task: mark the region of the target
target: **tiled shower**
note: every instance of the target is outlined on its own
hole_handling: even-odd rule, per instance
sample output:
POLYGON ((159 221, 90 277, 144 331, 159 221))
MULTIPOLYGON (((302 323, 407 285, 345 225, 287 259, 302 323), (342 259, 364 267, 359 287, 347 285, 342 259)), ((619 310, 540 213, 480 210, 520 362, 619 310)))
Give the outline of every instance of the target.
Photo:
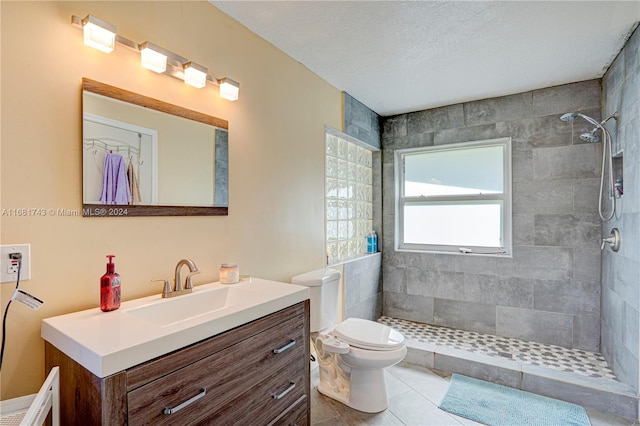
MULTIPOLYGON (((374 157, 374 227, 382 236, 381 278, 377 282, 375 273, 362 271, 376 269, 376 263, 368 258, 345 264, 345 315, 376 319, 379 315, 481 333, 555 345, 573 350, 601 353, 618 380, 637 392, 639 379, 640 289, 640 30, 636 30, 603 78, 387 117, 380 117, 381 153, 374 157), (514 259, 400 252, 394 251, 394 150, 494 138, 511 136, 513 152, 513 203, 514 259), (602 143, 586 143, 579 139, 580 134, 592 130, 585 121, 563 122, 558 119, 563 113, 578 111, 598 119, 617 110, 620 114, 617 122, 606 125, 613 135, 616 176, 624 179, 624 192, 613 221, 602 223, 597 213, 602 143), (622 247, 618 253, 600 249, 600 240, 617 226, 622 234, 622 247), (380 186, 376 188, 375 158, 381 162, 380 186)), ((345 132, 355 137, 367 138, 375 146, 373 113, 345 94, 345 132)))

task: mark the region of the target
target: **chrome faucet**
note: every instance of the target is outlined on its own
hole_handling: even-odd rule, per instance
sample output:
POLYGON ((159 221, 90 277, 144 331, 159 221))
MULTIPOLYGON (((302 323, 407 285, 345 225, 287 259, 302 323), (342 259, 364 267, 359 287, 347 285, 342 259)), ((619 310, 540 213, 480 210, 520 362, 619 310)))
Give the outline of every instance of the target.
POLYGON ((191 293, 193 291, 193 287, 191 279, 192 276, 200 273, 197 266, 193 260, 189 259, 181 259, 176 266, 174 282, 174 289, 171 293, 172 296, 175 296, 187 293, 191 293), (182 281, 181 270, 184 265, 188 266, 190 273, 187 275, 184 286, 182 281))

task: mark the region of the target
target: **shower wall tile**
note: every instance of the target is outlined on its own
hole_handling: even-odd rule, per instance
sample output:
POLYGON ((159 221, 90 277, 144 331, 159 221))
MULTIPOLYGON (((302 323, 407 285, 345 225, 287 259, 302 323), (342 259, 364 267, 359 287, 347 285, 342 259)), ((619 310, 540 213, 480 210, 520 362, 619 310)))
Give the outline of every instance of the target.
POLYGON ((640 31, 635 31, 633 35, 629 39, 623 51, 625 58, 626 75, 632 75, 637 72, 640 67, 640 31))
POLYGON ((573 212, 573 192, 571 181, 566 179, 560 180, 549 180, 518 182, 513 182, 512 195, 512 206, 514 214, 537 213, 556 214, 573 212))
POLYGON ((544 280, 537 280, 534 287, 534 298, 533 309, 541 311, 558 312, 576 315, 599 315, 600 303, 600 288, 599 284, 590 284, 575 280, 552 281, 544 280))
POLYGON ((562 346, 568 341, 572 341, 573 325, 573 316, 565 314, 501 306, 496 306, 496 326, 497 334, 510 337, 562 346))
POLYGON ((514 277, 533 278, 553 280, 561 280, 571 278, 572 257, 572 249, 565 247, 557 247, 517 246, 514 250, 513 259, 502 258, 497 260, 497 271, 499 275, 514 277))
POLYGON ((373 111, 344 91, 343 95, 344 109, 344 132, 349 135, 354 137, 376 148, 380 148, 380 137, 379 116, 373 111))
POLYGON ((513 240, 514 246, 533 245, 534 235, 534 215, 530 214, 512 214, 513 240))
POLYGON ((377 296, 365 300, 357 304, 350 307, 345 313, 345 318, 361 318, 370 320, 374 320, 382 316, 382 297, 377 297, 377 296))
POLYGON ((584 144, 577 146, 549 148, 535 150, 533 155, 534 180, 557 179, 597 178, 600 176, 601 156, 601 144, 584 144))
POLYGON ((407 293, 411 295, 417 295, 444 298, 453 298, 462 293, 464 286, 464 274, 460 273, 437 271, 415 269, 411 268, 406 270, 406 281, 407 293))
POLYGON ((621 256, 616 259, 615 265, 611 267, 612 274, 611 278, 607 280, 608 288, 623 300, 627 301, 630 307, 637 310, 640 308, 639 304, 640 300, 640 269, 637 262, 621 256))
POLYGON ((466 126, 474 126, 505 121, 511 121, 531 117, 533 112, 532 97, 532 92, 524 92, 524 93, 483 100, 464 103, 464 118, 466 126))
POLYGON ((382 256, 380 252, 376 254, 369 255, 344 263, 343 267, 344 275, 345 297, 344 301, 345 307, 345 317, 357 317, 372 320, 376 320, 381 315, 382 309, 381 266, 381 262, 382 256))
POLYGON ((596 352, 599 350, 600 338, 600 317, 597 315, 588 315, 584 316, 573 316, 573 348, 596 352))
POLYGON ((640 360, 635 356, 636 348, 632 351, 628 350, 625 346, 622 346, 618 343, 614 357, 612 368, 616 375, 624 383, 626 383, 635 388, 638 387, 637 377, 639 376, 639 372, 640 360))
POLYGON ((569 124, 558 119, 561 114, 576 110, 600 119, 600 80, 592 80, 491 99, 469 102, 382 118, 384 245, 383 266, 384 314, 389 316, 554 343, 567 347, 598 348, 600 316, 598 293, 600 289, 600 223, 597 217, 597 204, 601 159, 601 144, 588 144, 579 139, 580 134, 591 130, 590 124, 577 120, 569 124), (398 252, 394 250, 395 200, 394 152, 401 148, 439 145, 502 137, 512 137, 512 154, 513 258, 443 254, 398 252))
POLYGON ((535 280, 526 278, 512 277, 504 277, 492 275, 465 274, 463 298, 465 301, 506 306, 518 307, 532 310, 533 306, 535 280))
POLYGON ((601 89, 599 80, 590 80, 586 81, 569 84, 536 90, 533 91, 533 116, 560 115, 567 112, 581 111, 599 106, 601 89))
POLYGON ((640 321, 638 317, 640 298, 638 286, 640 282, 640 124, 640 51, 640 29, 637 28, 603 77, 603 114, 619 113, 618 119, 607 124, 608 129, 615 133, 613 147, 623 154, 622 176, 624 180, 624 194, 618 203, 618 212, 612 220, 603 224, 602 234, 606 236, 613 227, 618 227, 623 235, 620 251, 616 253, 607 249, 602 252, 602 352, 620 380, 638 390, 640 379, 639 371, 640 345, 637 340, 640 335, 640 321))
POLYGON ((434 299, 431 297, 426 297, 393 292, 385 290, 383 293, 383 311, 386 316, 401 318, 413 321, 434 324, 434 299))
POLYGON ((573 278, 583 282, 600 286, 601 280, 601 266, 600 251, 599 247, 591 245, 591 247, 578 248, 574 248, 573 255, 573 278))
POLYGON ((611 65, 602 79, 603 88, 605 87, 610 91, 618 91, 619 87, 625 82, 625 54, 619 55, 616 59, 611 65))
POLYGON ((538 246, 560 246, 583 247, 589 247, 589 245, 596 245, 600 242, 601 226, 600 220, 597 214, 568 214, 560 215, 538 214, 534 216, 534 244, 538 246))
POLYGON ((411 134, 407 136, 406 142, 404 148, 410 148, 426 146, 433 146, 434 144, 435 133, 429 132, 430 133, 425 133, 411 134))
POLYGON ((414 134, 419 134, 427 132, 433 132, 441 130, 462 127, 465 125, 463 108, 462 104, 453 105, 415 112, 407 114, 407 131, 409 135, 414 134))
POLYGON ((572 144, 572 138, 574 127, 558 119, 558 115, 551 115, 543 117, 529 118, 517 121, 501 123, 501 127, 507 129, 511 136, 514 146, 514 151, 559 146, 567 146, 572 144))
POLYGON ((434 254, 433 256, 434 262, 432 267, 440 271, 463 272, 469 274, 496 274, 497 262, 496 258, 479 257, 469 256, 453 256, 446 254, 434 254))
POLYGON ((436 132, 434 139, 434 145, 442 145, 454 143, 490 139, 510 136, 507 134, 499 134, 496 130, 496 124, 488 124, 484 125, 444 130, 436 132))
POLYGON ((638 311, 634 309, 627 304, 625 304, 623 328, 622 333, 622 341, 626 348, 632 353, 640 344, 639 339, 639 335, 637 332, 637 325, 639 321, 640 317, 638 311))
POLYGON ((478 332, 496 334, 496 306, 492 304, 477 303, 435 298, 434 300, 433 323, 437 325, 463 329, 478 332))
POLYGON ((399 137, 407 135, 407 114, 403 114, 390 117, 385 117, 383 120, 382 130, 383 130, 382 136, 383 140, 390 137, 399 137))
POLYGON ((527 182, 533 179, 533 150, 527 150, 525 151, 512 151, 512 182, 527 182))
POLYGON ((396 293, 403 294, 408 294, 407 281, 406 277, 408 269, 401 267, 394 266, 385 264, 382 269, 382 274, 384 285, 384 290, 396 293))
POLYGON ((599 191, 600 179, 594 178, 590 179, 573 180, 573 201, 574 211, 577 213, 597 213, 598 209, 599 191))

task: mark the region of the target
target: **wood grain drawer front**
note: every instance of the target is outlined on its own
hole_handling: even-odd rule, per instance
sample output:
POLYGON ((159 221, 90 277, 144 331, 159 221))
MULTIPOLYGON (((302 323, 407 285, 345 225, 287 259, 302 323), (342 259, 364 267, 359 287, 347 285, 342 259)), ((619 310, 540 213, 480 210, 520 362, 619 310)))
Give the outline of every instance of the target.
MULTIPOLYGON (((232 402, 255 384, 267 378, 277 376, 286 368, 302 369, 308 364, 305 356, 304 323, 302 317, 296 316, 292 318, 249 338, 127 393, 129 425, 151 424, 156 425, 175 424, 179 425, 194 424, 211 413, 216 412, 232 402), (165 408, 173 408, 201 394, 204 388, 207 394, 174 414, 164 414, 165 408), (297 342, 279 354, 273 351, 288 345, 293 339, 297 342)), ((304 385, 301 378, 297 388, 304 392, 304 385)))
POLYGON ((298 399, 297 401, 277 418, 267 426, 309 426, 308 411, 308 399, 306 394, 298 399))
POLYGON ((305 391, 305 380, 304 367, 298 362, 273 373, 260 382, 249 388, 231 403, 226 405, 219 410, 202 418, 190 426, 222 425, 227 426, 265 426, 270 424, 292 405, 302 398, 306 400, 305 391))
POLYGON ((297 304, 229 331, 155 359, 127 370, 127 391, 133 390, 163 376, 204 358, 209 355, 229 347, 240 341, 258 334, 265 330, 275 326, 281 327, 281 323, 296 316, 303 323, 305 316, 305 301, 297 304))

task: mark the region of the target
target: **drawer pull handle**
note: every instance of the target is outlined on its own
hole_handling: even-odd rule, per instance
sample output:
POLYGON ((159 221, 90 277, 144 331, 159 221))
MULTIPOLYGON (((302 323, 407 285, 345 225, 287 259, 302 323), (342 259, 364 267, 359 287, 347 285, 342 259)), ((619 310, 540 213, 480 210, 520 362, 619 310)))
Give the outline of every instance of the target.
POLYGON ((172 414, 177 412, 191 404, 200 399, 206 395, 206 388, 202 388, 200 393, 197 395, 184 402, 173 408, 165 408, 164 410, 164 414, 172 414))
POLYGON ((294 346, 296 344, 296 340, 291 339, 290 343, 289 343, 282 347, 278 349, 274 349, 273 352, 274 354, 278 354, 283 352, 294 346))
POLYGON ((282 398, 290 392, 296 387, 296 384, 294 382, 290 382, 290 386, 280 394, 274 394, 272 395, 273 399, 278 400, 282 398))

